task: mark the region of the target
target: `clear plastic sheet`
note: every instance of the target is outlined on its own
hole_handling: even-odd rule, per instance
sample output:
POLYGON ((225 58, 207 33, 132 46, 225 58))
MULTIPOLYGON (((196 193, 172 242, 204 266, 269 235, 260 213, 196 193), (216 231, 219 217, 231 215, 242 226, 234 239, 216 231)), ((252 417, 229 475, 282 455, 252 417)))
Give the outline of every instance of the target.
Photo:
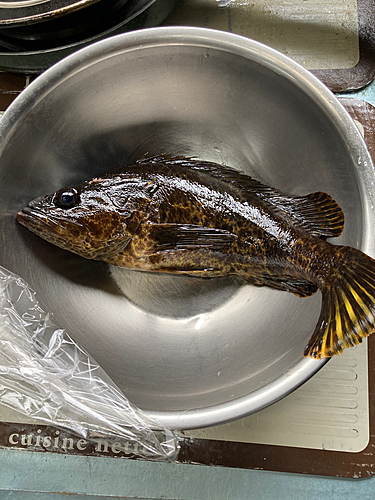
POLYGON ((19 277, 0 266, 0 405, 4 405, 26 416, 69 431, 89 441, 96 441, 103 439, 119 447, 123 443, 132 443, 131 449, 133 456, 155 460, 175 460, 179 451, 178 440, 172 431, 164 428, 139 409, 132 405, 101 368, 64 330, 56 327, 49 314, 43 311, 38 302, 35 292, 19 277))

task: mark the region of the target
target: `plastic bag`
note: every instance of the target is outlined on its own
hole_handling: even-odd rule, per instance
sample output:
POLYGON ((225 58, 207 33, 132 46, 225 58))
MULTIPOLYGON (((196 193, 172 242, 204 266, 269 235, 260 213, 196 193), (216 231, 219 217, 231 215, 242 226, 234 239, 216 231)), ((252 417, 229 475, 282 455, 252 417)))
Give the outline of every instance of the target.
POLYGON ((5 405, 27 416, 61 428, 67 429, 89 441, 98 442, 101 438, 120 446, 121 442, 132 443, 132 454, 139 457, 156 460, 174 460, 177 456, 179 447, 177 438, 173 432, 164 428, 136 407, 132 405, 101 368, 65 331, 56 327, 48 313, 44 312, 38 303, 35 292, 19 277, 0 266, 0 404, 5 405))

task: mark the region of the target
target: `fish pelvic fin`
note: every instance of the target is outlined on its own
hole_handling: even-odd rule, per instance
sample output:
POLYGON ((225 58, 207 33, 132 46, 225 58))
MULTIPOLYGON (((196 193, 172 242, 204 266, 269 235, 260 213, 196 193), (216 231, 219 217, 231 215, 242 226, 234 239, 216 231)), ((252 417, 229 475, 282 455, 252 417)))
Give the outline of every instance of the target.
POLYGON ((321 288, 322 294, 322 306, 320 316, 316 327, 304 351, 304 356, 319 359, 341 354, 345 348, 352 347, 361 343, 364 339, 375 331, 375 260, 356 249, 348 247, 337 247, 344 257, 341 264, 335 271, 335 278, 321 288))

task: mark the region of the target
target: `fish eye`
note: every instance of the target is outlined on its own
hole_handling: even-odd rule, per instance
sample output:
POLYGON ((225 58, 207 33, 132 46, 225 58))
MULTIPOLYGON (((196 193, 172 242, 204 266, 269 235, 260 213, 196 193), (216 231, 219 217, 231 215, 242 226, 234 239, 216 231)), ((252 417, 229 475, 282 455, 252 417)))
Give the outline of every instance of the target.
POLYGON ((61 208, 68 209, 73 207, 80 202, 80 198, 78 192, 75 188, 65 188, 56 193, 54 200, 55 205, 61 208))

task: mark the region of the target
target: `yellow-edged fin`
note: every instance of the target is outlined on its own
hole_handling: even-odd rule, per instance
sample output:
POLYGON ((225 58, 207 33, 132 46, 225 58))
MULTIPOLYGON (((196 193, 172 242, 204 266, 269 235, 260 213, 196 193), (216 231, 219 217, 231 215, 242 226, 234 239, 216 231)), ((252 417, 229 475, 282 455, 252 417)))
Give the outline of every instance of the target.
POLYGON ((358 344, 375 331, 375 261, 360 251, 349 247, 336 247, 341 256, 341 264, 336 271, 333 279, 322 287, 322 310, 316 328, 305 350, 304 355, 319 359, 336 355, 342 353, 345 348, 352 347, 358 344))

